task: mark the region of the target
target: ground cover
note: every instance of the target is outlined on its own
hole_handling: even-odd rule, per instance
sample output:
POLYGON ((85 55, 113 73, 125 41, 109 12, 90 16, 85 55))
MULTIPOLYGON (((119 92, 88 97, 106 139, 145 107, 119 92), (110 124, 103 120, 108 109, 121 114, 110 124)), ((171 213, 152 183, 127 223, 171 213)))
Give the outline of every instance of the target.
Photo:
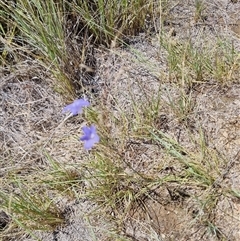
POLYGON ((46 4, 33 1, 0 2, 1 22, 0 121, 0 236, 2 240, 60 240, 167 240, 240 240, 240 234, 240 161, 240 48, 239 23, 240 1, 215 0, 210 3, 206 1, 139 1, 106 2, 100 1, 50 1, 46 4), (82 127, 94 125, 101 140, 90 150, 85 150, 83 142, 78 139, 83 135, 82 127), (90 104, 79 115, 73 116, 61 111, 77 98, 86 98, 90 104))

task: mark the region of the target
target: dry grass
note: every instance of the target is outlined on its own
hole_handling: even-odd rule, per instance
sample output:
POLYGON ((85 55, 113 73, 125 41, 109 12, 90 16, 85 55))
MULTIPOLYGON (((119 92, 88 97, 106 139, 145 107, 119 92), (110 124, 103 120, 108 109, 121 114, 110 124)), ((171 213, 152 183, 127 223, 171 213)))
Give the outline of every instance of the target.
MULTIPOLYGON (((61 5, 61 1, 50 1, 48 6, 57 15, 45 15, 43 5, 36 5, 29 14, 32 18, 23 17, 12 5, 6 6, 4 2, 0 5, 2 14, 1 27, 0 117, 0 187, 0 236, 2 240, 131 240, 169 241, 174 240, 240 240, 239 204, 240 192, 239 188, 240 172, 239 160, 240 132, 239 118, 240 94, 240 40, 237 31, 240 2, 230 3, 216 0, 212 3, 201 1, 181 3, 160 0, 161 6, 152 1, 147 5, 138 0, 132 5, 115 5, 123 11, 120 18, 110 11, 112 6, 103 7, 103 1, 97 1, 98 6, 86 5, 82 8, 73 4, 61 5), (94 124, 102 139, 90 152, 85 151, 79 139, 84 124, 94 124), (80 115, 69 118, 61 113, 62 108, 76 97, 88 97, 92 105, 80 115), (57 23, 56 34, 51 29, 53 19, 57 23), (31 26, 36 25, 37 35, 31 35, 31 26), (42 23, 49 23, 49 31, 42 29, 42 23), (61 41, 56 45, 56 35, 61 41), (142 15, 135 14, 139 8, 142 15), (70 86, 66 94, 66 83, 70 86), (121 24, 120 30, 115 29, 121 24), (126 19, 129 14, 132 18, 126 19)), ((28 1, 21 1, 27 10, 30 6, 28 1)))

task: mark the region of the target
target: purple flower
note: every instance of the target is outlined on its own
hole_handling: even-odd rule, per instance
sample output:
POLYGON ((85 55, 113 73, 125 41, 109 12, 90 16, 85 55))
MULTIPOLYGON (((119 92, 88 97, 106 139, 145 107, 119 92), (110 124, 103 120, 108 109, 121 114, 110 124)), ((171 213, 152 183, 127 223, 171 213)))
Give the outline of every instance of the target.
POLYGON ((82 141, 84 141, 84 147, 86 150, 90 150, 96 142, 97 143, 98 143, 100 139, 97 133, 96 134, 96 130, 95 126, 92 125, 89 127, 86 126, 82 127, 82 129, 84 133, 84 135, 79 139, 82 141))
POLYGON ((90 104, 87 100, 83 99, 79 99, 75 100, 72 104, 70 104, 65 107, 64 106, 63 113, 64 113, 68 111, 72 113, 72 115, 76 115, 81 113, 82 112, 82 108, 85 107, 89 106, 90 104))

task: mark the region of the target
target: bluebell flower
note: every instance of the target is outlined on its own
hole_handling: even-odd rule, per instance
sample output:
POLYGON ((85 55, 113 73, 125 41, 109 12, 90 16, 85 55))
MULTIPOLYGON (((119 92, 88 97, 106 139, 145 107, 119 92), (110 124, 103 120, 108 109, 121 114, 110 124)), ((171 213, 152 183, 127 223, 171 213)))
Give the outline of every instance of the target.
POLYGON ((86 150, 90 150, 93 146, 94 144, 99 142, 100 139, 97 133, 96 134, 96 130, 95 126, 91 125, 90 127, 85 126, 83 127, 82 128, 84 135, 79 139, 82 141, 84 141, 84 147, 86 150))
POLYGON ((83 99, 79 99, 75 100, 72 104, 70 104, 65 107, 64 106, 63 113, 64 113, 68 111, 72 113, 73 116, 78 114, 82 113, 82 108, 85 107, 89 106, 90 104, 87 100, 83 99))

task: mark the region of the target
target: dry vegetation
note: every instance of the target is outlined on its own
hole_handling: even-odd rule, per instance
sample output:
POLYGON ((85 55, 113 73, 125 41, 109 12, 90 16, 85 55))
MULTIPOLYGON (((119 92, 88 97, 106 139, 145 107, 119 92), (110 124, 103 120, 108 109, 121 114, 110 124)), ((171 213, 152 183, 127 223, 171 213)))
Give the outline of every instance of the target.
POLYGON ((100 1, 38 1, 20 0, 16 1, 1 1, 0 6, 0 146, 0 239, 4 241, 17 240, 68 241, 119 240, 158 241, 187 240, 240 241, 240 38, 240 2, 223 0, 169 1, 100 1), (82 125, 94 123, 102 140, 90 151, 85 151, 79 139, 82 125), (73 99, 86 97, 92 104, 80 115, 73 117, 62 114, 62 109, 73 99))

